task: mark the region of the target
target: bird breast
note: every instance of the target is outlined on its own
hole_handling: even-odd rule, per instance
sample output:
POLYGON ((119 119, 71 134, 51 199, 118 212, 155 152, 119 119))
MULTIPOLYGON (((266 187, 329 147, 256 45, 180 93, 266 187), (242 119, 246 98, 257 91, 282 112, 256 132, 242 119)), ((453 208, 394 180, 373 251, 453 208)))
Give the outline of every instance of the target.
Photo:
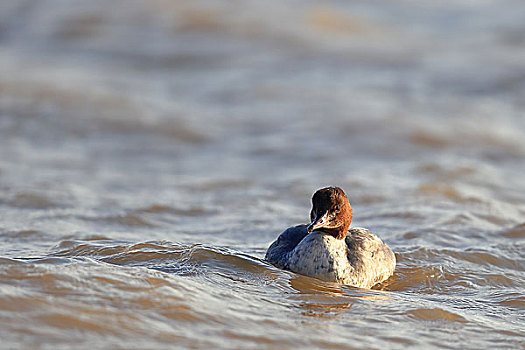
POLYGON ((348 261, 347 252, 348 249, 345 240, 340 240, 335 238, 329 234, 321 232, 313 232, 305 237, 290 254, 287 268, 294 272, 318 278, 322 280, 338 282, 343 280, 351 273, 352 267, 348 261))

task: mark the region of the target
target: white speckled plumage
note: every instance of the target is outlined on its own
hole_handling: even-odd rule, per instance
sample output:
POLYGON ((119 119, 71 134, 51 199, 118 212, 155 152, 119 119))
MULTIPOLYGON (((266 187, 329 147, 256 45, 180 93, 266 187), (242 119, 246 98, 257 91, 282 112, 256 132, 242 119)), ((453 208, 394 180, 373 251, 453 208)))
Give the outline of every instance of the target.
POLYGON ((338 239, 329 234, 322 231, 314 231, 308 235, 305 224, 288 229, 282 236, 286 233, 286 237, 273 243, 267 251, 266 260, 282 268, 301 274, 327 281, 335 282, 362 288, 369 288, 389 278, 394 272, 396 260, 392 250, 379 238, 368 230, 363 228, 351 228, 344 240, 338 239), (288 244, 294 240, 300 240, 294 247, 288 244))
POLYGON ((340 282, 344 280, 346 276, 350 274, 352 268, 348 260, 346 252, 346 242, 343 240, 339 240, 330 235, 318 230, 308 235, 290 252, 286 267, 290 270, 305 275, 318 278, 323 280, 340 282))
MULTIPOLYGON (((320 228, 310 233, 313 223, 309 225, 300 225, 286 229, 268 249, 265 259, 276 266, 301 274, 327 281, 335 282, 362 288, 369 288, 389 278, 394 272, 396 261, 394 253, 381 239, 365 228, 352 228, 347 231, 349 221, 342 226, 345 230, 344 234, 335 234, 328 229, 320 228)), ((345 201, 348 201, 341 189, 345 201)))

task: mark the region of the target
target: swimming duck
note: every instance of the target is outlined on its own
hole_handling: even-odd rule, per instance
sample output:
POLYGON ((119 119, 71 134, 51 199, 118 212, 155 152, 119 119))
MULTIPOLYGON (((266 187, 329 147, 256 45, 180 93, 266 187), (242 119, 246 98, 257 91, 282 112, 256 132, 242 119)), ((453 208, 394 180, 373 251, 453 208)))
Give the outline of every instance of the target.
POLYGON ((268 248, 265 258, 269 263, 294 272, 327 281, 335 282, 361 288, 369 288, 389 278, 394 272, 396 260, 392 250, 378 237, 365 228, 349 228, 353 215, 353 210, 346 195, 340 187, 326 187, 316 191, 312 198, 312 208, 310 214, 311 223, 288 228, 268 248))

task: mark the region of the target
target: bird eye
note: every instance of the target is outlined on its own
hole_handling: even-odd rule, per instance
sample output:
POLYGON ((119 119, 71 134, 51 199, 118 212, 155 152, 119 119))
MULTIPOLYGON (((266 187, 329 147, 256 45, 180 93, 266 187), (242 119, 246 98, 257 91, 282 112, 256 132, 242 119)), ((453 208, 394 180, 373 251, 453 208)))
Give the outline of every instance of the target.
POLYGON ((340 207, 342 206, 338 205, 337 205, 335 209, 338 210, 340 210, 340 207))

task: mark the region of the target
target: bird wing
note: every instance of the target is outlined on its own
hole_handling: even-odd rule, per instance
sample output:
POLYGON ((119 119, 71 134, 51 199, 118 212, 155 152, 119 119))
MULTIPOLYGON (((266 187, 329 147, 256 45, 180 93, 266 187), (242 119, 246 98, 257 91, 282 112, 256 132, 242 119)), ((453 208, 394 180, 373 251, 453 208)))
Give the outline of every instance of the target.
POLYGON ((356 275, 361 275, 363 279, 367 280, 370 287, 385 280, 393 274, 396 262, 394 254, 388 245, 383 242, 380 238, 368 230, 363 228, 351 228, 348 233, 345 239, 348 248, 347 255, 349 261, 356 271, 356 275))
POLYGON ((303 224, 286 229, 270 246, 267 251, 265 258, 268 262, 281 268, 286 267, 286 263, 288 260, 288 256, 291 251, 299 244, 308 233, 307 229, 307 225, 303 224))

